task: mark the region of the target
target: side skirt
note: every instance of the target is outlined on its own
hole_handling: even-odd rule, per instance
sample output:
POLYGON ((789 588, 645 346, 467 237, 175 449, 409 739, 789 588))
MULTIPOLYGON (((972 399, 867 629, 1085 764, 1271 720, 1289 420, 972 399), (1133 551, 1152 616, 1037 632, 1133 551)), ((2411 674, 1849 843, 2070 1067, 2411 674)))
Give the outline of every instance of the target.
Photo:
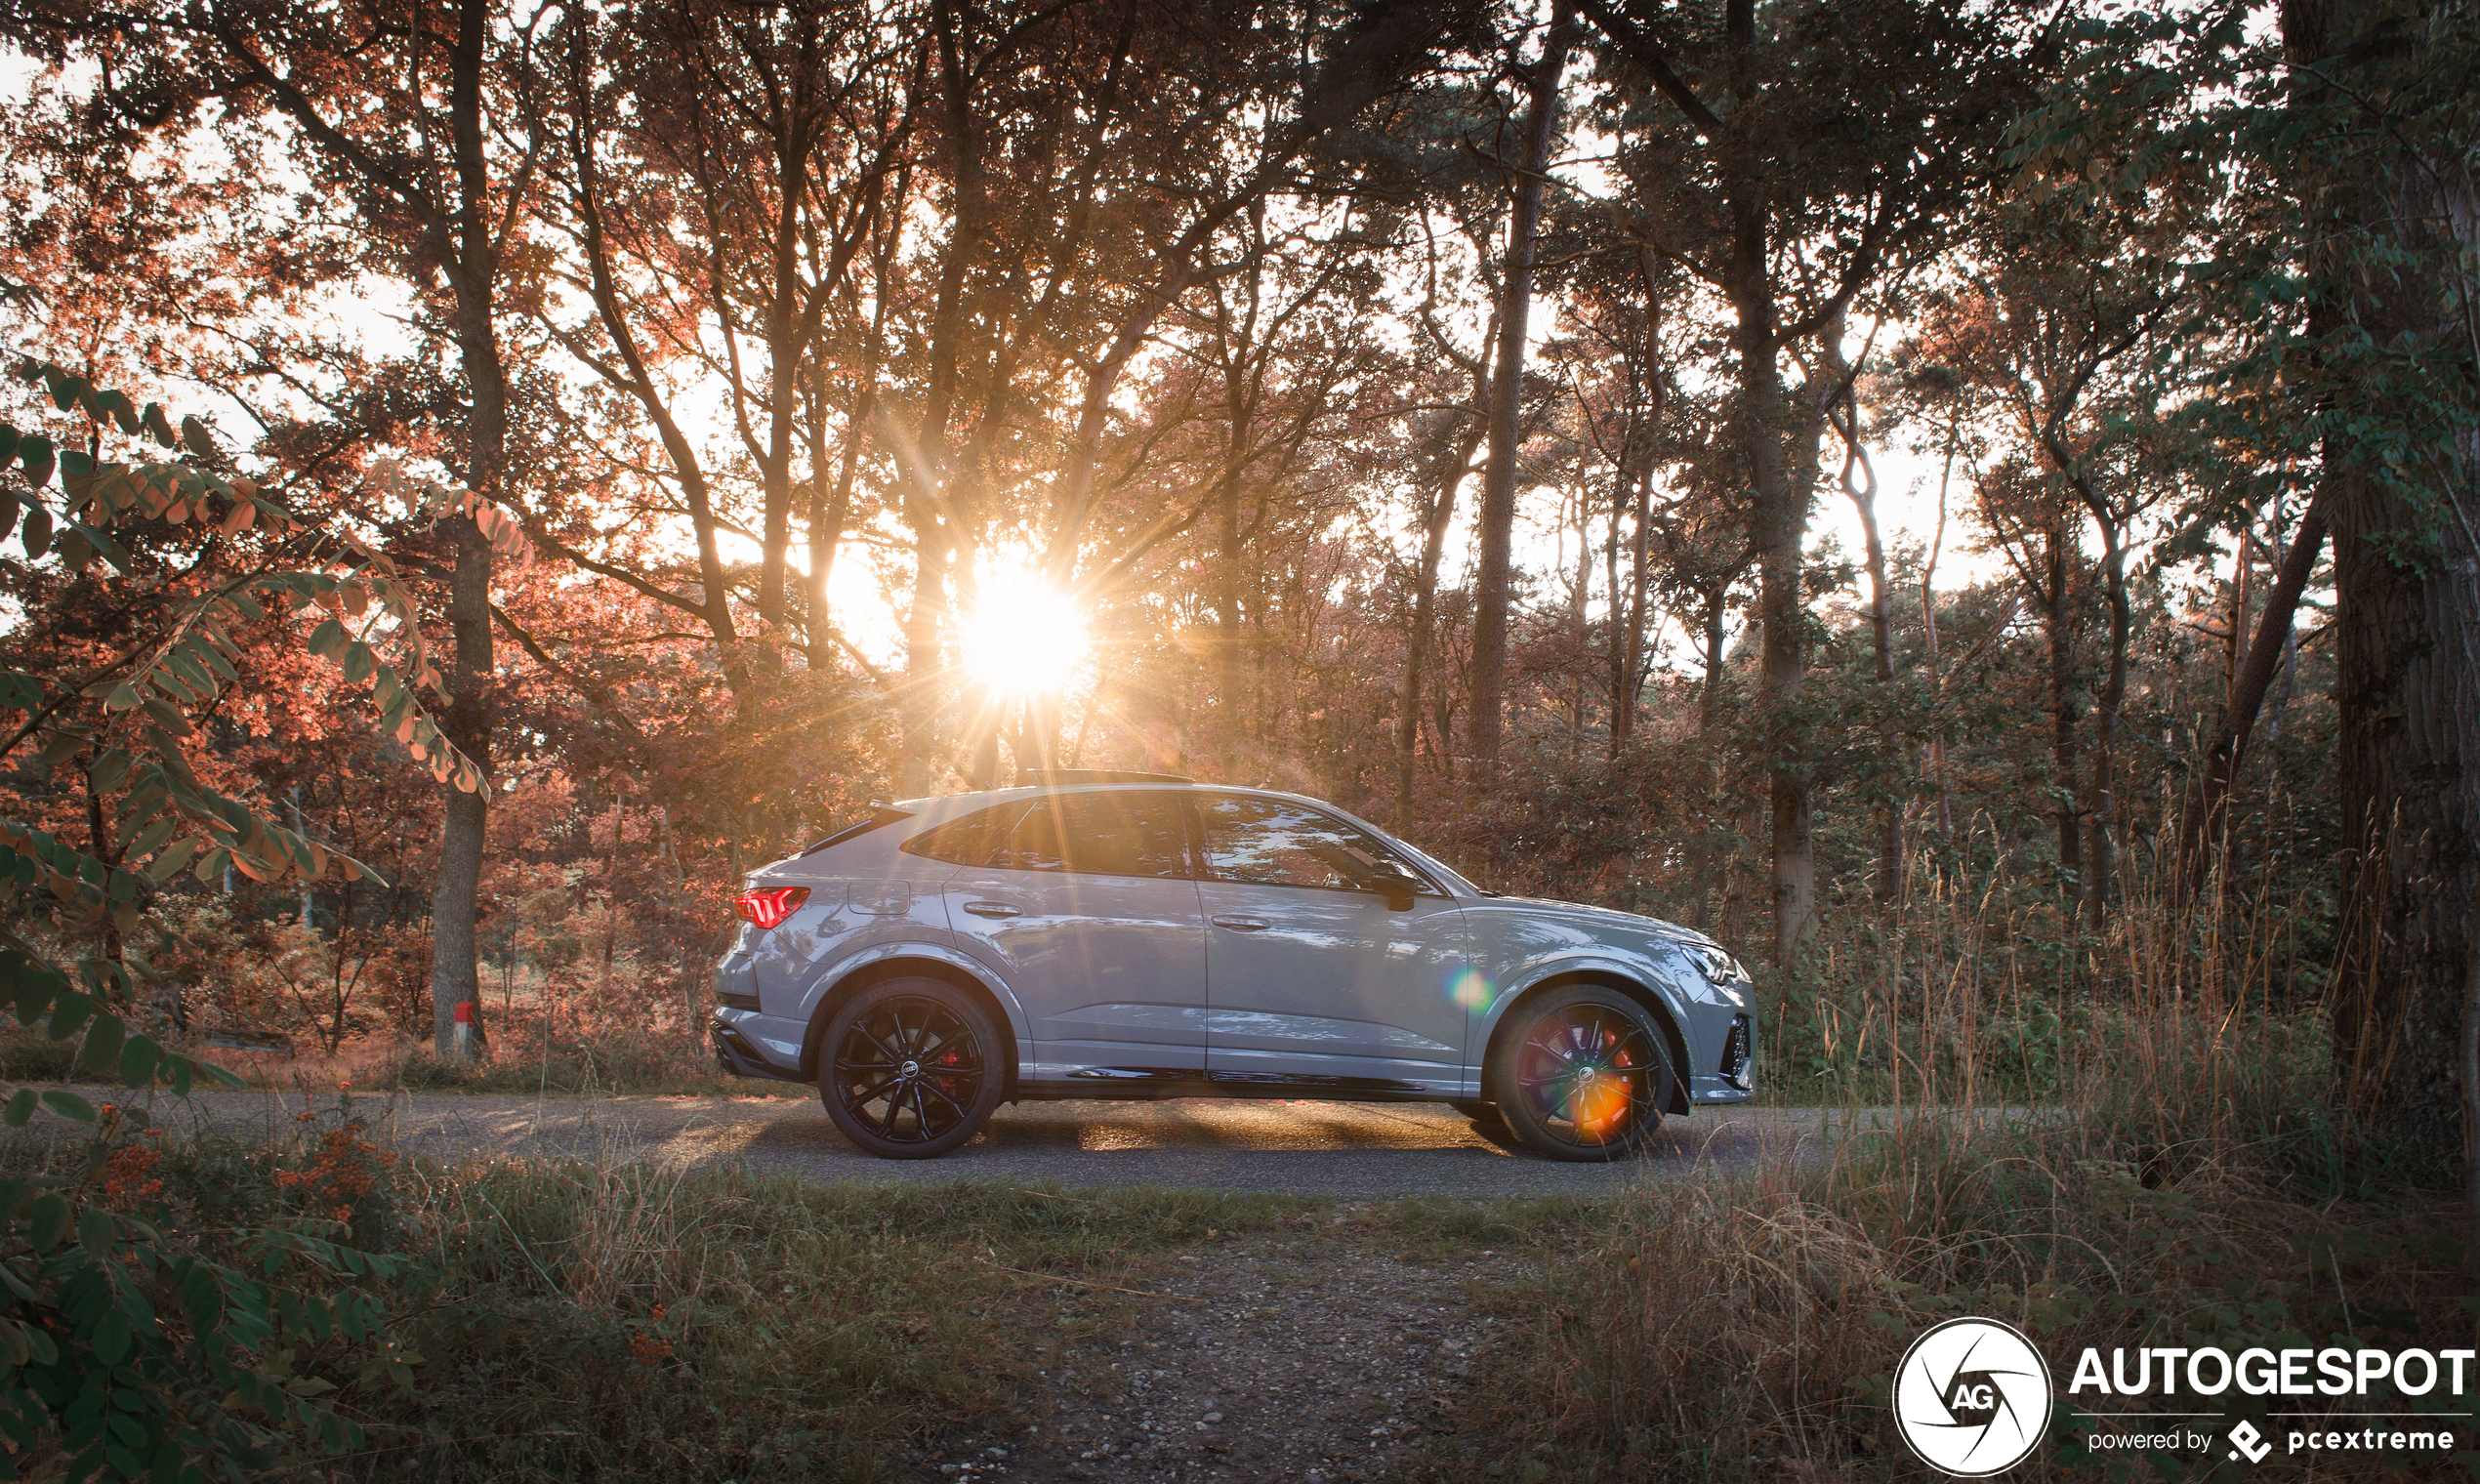
POLYGON ((1197 1098, 1383 1102, 1447 1102, 1461 1099, 1462 1093, 1394 1080, 1255 1073, 1208 1073, 1185 1069, 1112 1067, 1065 1078, 1020 1079, 1013 1090, 1011 1101, 1084 1100, 1158 1100, 1197 1098))

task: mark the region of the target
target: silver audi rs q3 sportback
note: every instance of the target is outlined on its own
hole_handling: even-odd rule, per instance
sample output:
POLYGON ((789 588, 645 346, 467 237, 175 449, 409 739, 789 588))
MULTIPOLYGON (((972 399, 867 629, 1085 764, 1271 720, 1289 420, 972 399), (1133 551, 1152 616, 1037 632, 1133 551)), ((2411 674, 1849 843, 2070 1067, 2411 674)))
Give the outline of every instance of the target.
POLYGON ((751 876, 735 906, 744 926, 717 971, 712 1042, 728 1072, 815 1083, 836 1125, 859 1147, 884 1157, 937 1157, 972 1138, 1003 1100, 1258 1096, 1450 1103, 1477 1119, 1499 1118, 1524 1144, 1551 1158, 1605 1161, 1638 1149, 1667 1114, 1751 1097, 1753 1047, 1746 972, 1717 943, 1659 920, 1573 904, 1495 895, 1364 821, 1308 798, 1148 774, 1053 770, 1039 786, 899 803, 751 876))

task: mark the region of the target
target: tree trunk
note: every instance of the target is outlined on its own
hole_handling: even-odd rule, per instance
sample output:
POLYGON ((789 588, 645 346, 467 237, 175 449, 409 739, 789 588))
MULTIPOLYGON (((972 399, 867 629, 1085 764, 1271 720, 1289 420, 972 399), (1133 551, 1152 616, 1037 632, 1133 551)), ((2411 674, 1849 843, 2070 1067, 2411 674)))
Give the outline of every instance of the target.
MULTIPOLYGON (((2441 415, 2439 388, 2409 388, 2416 362, 2390 357, 2331 388, 2323 448, 2338 603, 2335 620, 2340 800, 2346 851, 2332 1048, 2339 1094, 2365 1134, 2387 1145, 2439 1156, 2456 1144, 2462 1100, 2457 1090, 2475 925, 2466 907, 2480 890, 2480 547, 2463 495, 2479 458, 2466 385, 2456 384, 2441 415), (2443 455, 2390 469, 2386 452, 2426 445, 2442 433, 2443 455), (2360 447, 2352 441, 2372 423, 2384 430, 2360 447)), ((2305 174, 2305 219, 2331 223, 2311 264, 2310 336, 2351 344, 2356 367, 2367 364, 2361 346, 2416 348, 2415 355, 2462 358, 2474 352, 2444 277, 2474 245, 2476 206, 2462 183, 2442 193, 2388 122, 2365 118, 2359 99, 2387 96, 2390 78, 2422 43, 2392 8, 2356 0, 2323 6, 2304 0, 2282 9, 2283 34, 2303 103, 2344 110, 2375 154, 2305 174), (2338 67, 2350 92, 2339 95, 2320 78, 2338 67)))
POLYGON ((1511 188, 1507 255, 1500 289, 1498 356, 1489 392, 1487 431, 1488 456, 1478 507, 1479 553, 1475 580, 1475 616, 1469 678, 1470 711, 1467 726, 1473 779, 1485 787, 1495 787, 1500 761, 1509 608, 1522 378, 1546 172, 1556 128, 1560 84, 1574 28, 1571 0, 1556 0, 1542 59, 1522 69, 1529 95, 1518 173, 1511 188))
MULTIPOLYGON (((1434 475, 1434 492, 1424 524, 1424 542, 1406 655, 1397 723, 1396 825, 1399 830, 1409 830, 1415 805, 1416 769, 1424 687, 1435 622, 1436 591, 1444 541, 1452 521, 1456 494, 1482 437, 1483 421, 1473 417, 1434 475)), ((1448 748, 1444 732, 1438 740, 1442 753, 1448 748)))
POLYGON ((1215 658, 1217 680, 1215 746, 1221 775, 1227 782, 1237 779, 1244 704, 1242 666, 1243 635, 1240 584, 1246 555, 1242 545, 1243 530, 1240 508, 1241 461, 1245 456, 1245 433, 1239 426, 1241 401, 1234 387, 1231 402, 1232 427, 1215 495, 1219 557, 1213 578, 1218 628, 1215 658))
MULTIPOLYGON (((455 335, 468 385, 468 476, 471 488, 487 499, 502 501, 508 429, 508 382, 496 338, 493 200, 483 143, 483 64, 492 10, 475 0, 460 10, 458 41, 451 58, 450 119, 458 181, 457 260, 450 273, 456 300, 455 335)), ((442 833, 433 902, 433 999, 435 1051, 443 1057, 452 1051, 455 1007, 472 1002, 475 1045, 484 1042, 475 941, 478 883, 486 842, 487 795, 479 788, 467 792, 444 785, 442 833)), ((493 622, 490 599, 494 552, 470 516, 457 515, 440 522, 455 553, 447 609, 454 651, 447 678, 452 699, 438 719, 442 732, 489 780, 494 702, 493 622)))
POLYGON ((2127 687, 2128 651, 2132 625, 2126 581, 2124 541, 2114 515, 2101 515, 2101 507, 2087 498, 2104 539, 2104 568, 2110 626, 2106 679, 2095 708, 2095 744, 2089 799, 2089 881, 2087 891, 2090 925, 2097 933, 2105 925, 2115 864, 2115 741, 2127 687))
MULTIPOLYGON (((1612 671, 1614 681, 1611 753, 1614 762, 1626 749, 1633 734, 1633 720, 1643 682, 1649 591, 1648 538, 1650 479, 1638 478, 1633 485, 1633 526, 1628 546, 1629 559, 1628 600, 1623 624, 1618 616, 1618 585, 1613 579, 1614 626, 1620 636, 1612 671)), ((1614 534, 1619 514, 1613 511, 1614 534)))
MULTIPOLYGON (((1881 901, 1899 900, 1904 888, 1903 803, 1900 788, 1906 775, 1902 736, 1892 723, 1889 695, 1893 678, 1889 583, 1883 546, 1874 504, 1878 488, 1874 469, 1858 439, 1857 406, 1846 406, 1848 440, 1841 483, 1861 521, 1870 585, 1869 610, 1875 665, 1875 681, 1888 718, 1881 731, 1883 766, 1890 781, 1880 804, 1880 856, 1876 894, 1881 901), (1863 477, 1852 477, 1856 468, 1863 477)), ((1826 358, 1829 365, 1839 365, 1839 354, 1826 358)))
POLYGON ((1943 694, 1945 683, 1938 631, 1933 578, 1942 546, 1946 521, 1949 479, 1960 436, 1960 420, 1951 423, 1938 490, 1936 527, 1920 579, 1928 670, 1939 721, 1931 734, 1929 748, 1932 784, 1936 794, 1941 839, 1951 839, 1953 833, 1951 805, 1946 783, 1943 694))
POLYGON ((2080 720, 2073 702, 2074 673, 2069 538, 2062 521, 2046 534, 2046 590, 2041 594, 2045 603, 2045 627, 2049 655, 2049 682, 2053 736, 2052 787, 2059 844, 2058 851, 2065 897, 2071 908, 2080 907, 2085 875, 2076 787, 2080 763, 2080 720))
POLYGON ((2183 816, 2178 863, 2170 882, 2173 906, 2193 901, 2205 885, 2223 829, 2226 801, 2243 764, 2246 748, 2265 695, 2293 643, 2296 605, 2312 574, 2327 534, 2320 507, 2312 503, 2295 531, 2230 693, 2219 732, 2183 816))

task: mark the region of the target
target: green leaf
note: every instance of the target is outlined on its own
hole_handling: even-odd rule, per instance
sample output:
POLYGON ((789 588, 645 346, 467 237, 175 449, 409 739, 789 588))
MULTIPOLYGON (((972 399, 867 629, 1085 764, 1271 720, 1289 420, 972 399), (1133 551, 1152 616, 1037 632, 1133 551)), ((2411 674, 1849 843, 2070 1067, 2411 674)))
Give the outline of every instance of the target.
MULTIPOLYGON (((158 815, 127 847, 124 859, 144 859, 159 849, 180 826, 182 821, 177 813, 167 810, 158 815)), ((133 813, 125 825, 136 825, 139 817, 133 813)))
POLYGON ((188 451, 201 458, 212 457, 217 451, 212 437, 205 424, 193 416, 184 416, 181 426, 182 441, 188 451))
POLYGON ((97 1122, 98 1116, 95 1107, 81 1095, 63 1091, 45 1091, 40 1095, 43 1104, 60 1116, 81 1123, 92 1124, 97 1122))
POLYGON ((78 1033, 98 1005, 92 997, 73 991, 64 991, 58 996, 55 1007, 47 1022, 47 1032, 54 1041, 64 1041, 78 1033))
POLYGON ((46 365, 40 373, 56 408, 65 412, 76 406, 87 387, 82 380, 60 368, 46 365))
POLYGON ((163 884, 180 871, 184 865, 196 850, 200 843, 196 837, 192 836, 178 842, 145 868, 145 874, 158 885, 163 884))
POLYGON ((324 657, 333 657, 351 641, 347 630, 338 619, 331 617, 322 622, 313 630, 307 642, 311 653, 324 657))
POLYGON ((101 555, 118 571, 124 575, 129 573, 131 565, 128 554, 107 534, 100 528, 72 521, 71 533, 92 548, 93 552, 101 555))
POLYGON ((123 1047, 119 1058, 121 1083, 129 1089, 143 1089, 150 1086, 163 1053, 161 1048, 148 1037, 140 1036, 130 1038, 123 1047))
MULTIPOLYGON (((21 502, 14 490, 0 490, 0 538, 4 538, 15 529, 21 502)), ((4 466, 10 461, 6 455, 0 455, 0 466, 4 466)))
POLYGON ((36 1252, 47 1252, 59 1245, 68 1232, 71 1217, 68 1204, 57 1194, 46 1194, 35 1199, 30 1217, 28 1240, 36 1252))
POLYGON ((376 658, 368 644, 355 640, 348 646, 342 663, 345 679, 351 681, 358 681, 372 675, 376 667, 376 658))
POLYGON ((20 437, 19 431, 12 425, 0 421, 0 466, 4 466, 15 459, 20 437))
MULTIPOLYGON (((50 548, 52 536, 53 518, 47 507, 38 503, 29 510, 24 520, 21 534, 24 549, 29 559, 40 559, 50 548)), ((47 456, 43 472, 48 475, 50 464, 47 456)), ((34 481, 39 487, 43 480, 38 478, 34 481)))
POLYGON ((97 1359, 105 1366, 118 1365, 130 1352, 133 1338, 128 1320, 116 1311, 106 1313, 97 1324, 91 1340, 97 1359))
POLYGON ((30 1118, 37 1104, 37 1094, 33 1089, 20 1088, 9 1099, 5 1109, 0 1111, 0 1122, 11 1128, 23 1127, 30 1118))
POLYGON ((128 753, 118 748, 110 748, 103 752, 93 764, 90 775, 94 788, 99 792, 107 792, 114 788, 127 776, 133 761, 128 753))
POLYGON ((90 1076, 104 1075, 116 1066, 126 1035, 123 1023, 116 1015, 99 1014, 87 1034, 77 1064, 80 1071, 90 1076))
POLYGON ((118 1229, 110 1213, 100 1208, 89 1208, 79 1216, 76 1225, 79 1245, 99 1262, 108 1259, 118 1240, 118 1229))

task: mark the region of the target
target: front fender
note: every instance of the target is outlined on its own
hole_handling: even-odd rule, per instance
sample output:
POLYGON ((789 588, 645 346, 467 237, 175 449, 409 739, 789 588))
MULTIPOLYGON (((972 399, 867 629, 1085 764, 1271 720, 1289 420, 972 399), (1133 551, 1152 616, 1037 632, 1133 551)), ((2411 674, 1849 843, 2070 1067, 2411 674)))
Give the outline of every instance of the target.
POLYGON ((1548 955, 1526 963, 1509 972, 1506 984, 1494 986, 1495 992, 1478 1024, 1477 1045, 1486 1049, 1508 1010, 1531 991, 1553 979, 1580 974, 1607 975, 1633 983, 1655 995, 1672 1018, 1674 1029, 1685 1036, 1689 1024, 1687 1003, 1660 966, 1649 958, 1604 947, 1579 949, 1548 955))

